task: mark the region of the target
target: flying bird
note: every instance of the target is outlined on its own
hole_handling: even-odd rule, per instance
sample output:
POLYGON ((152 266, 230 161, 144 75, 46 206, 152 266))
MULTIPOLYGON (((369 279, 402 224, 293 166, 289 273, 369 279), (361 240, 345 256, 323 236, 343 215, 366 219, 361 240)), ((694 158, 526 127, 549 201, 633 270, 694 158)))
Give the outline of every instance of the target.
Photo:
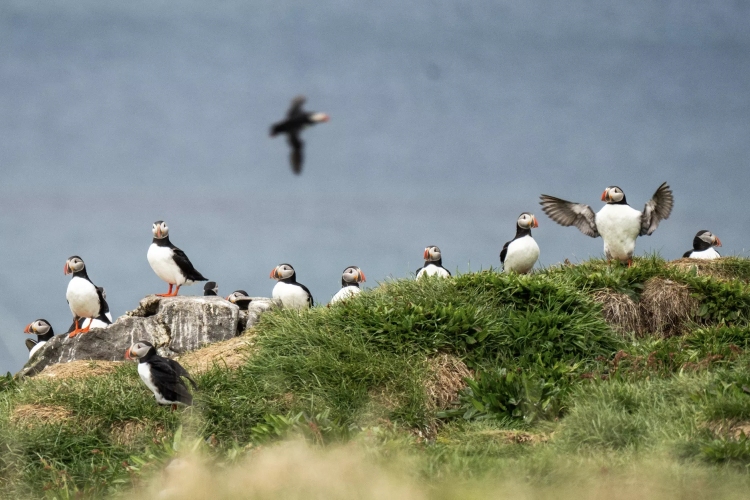
POLYGON ((169 291, 165 294, 155 294, 164 297, 172 297, 177 295, 181 286, 190 285, 197 281, 208 281, 201 273, 197 271, 184 252, 171 243, 169 237, 169 229, 165 221, 156 221, 152 226, 153 240, 147 252, 147 260, 157 276, 169 284, 169 291), (173 293, 173 286, 177 287, 173 293))
POLYGON ((329 121, 330 117, 326 113, 316 112, 306 112, 302 108, 306 100, 305 96, 297 96, 292 101, 285 119, 272 125, 269 136, 273 137, 279 134, 286 134, 288 143, 291 148, 290 157, 290 162, 294 173, 298 175, 301 173, 304 159, 304 143, 300 136, 301 131, 308 127, 317 123, 329 121))
POLYGON ((171 405, 172 410, 176 409, 177 405, 183 405, 188 406, 192 404, 192 396, 182 378, 186 378, 196 390, 197 385, 188 372, 177 361, 159 356, 154 346, 148 341, 141 340, 131 345, 125 353, 125 359, 138 359, 138 373, 144 383, 153 393, 157 402, 162 405, 171 405))
POLYGON ((330 305, 361 293, 361 289, 359 287, 359 283, 367 281, 365 275, 358 266, 349 266, 342 272, 342 288, 331 298, 330 305))
POLYGON ((673 208, 673 193, 665 181, 659 187, 641 212, 629 206, 624 193, 618 186, 607 187, 602 194, 601 200, 607 203, 595 214, 589 205, 568 201, 548 195, 541 195, 540 203, 544 212, 554 221, 563 226, 575 225, 583 234, 592 237, 602 236, 604 243, 604 253, 608 260, 616 259, 631 265, 637 236, 652 235, 661 221, 668 218, 673 208))
POLYGON ((538 227, 538 223, 534 215, 526 212, 524 212, 518 217, 516 234, 513 240, 505 243, 500 254, 500 259, 505 272, 513 272, 521 274, 527 273, 531 270, 538 259, 540 253, 538 245, 531 235, 531 229, 538 227))
POLYGON ((713 248, 722 246, 720 239, 709 231, 707 230, 700 230, 695 236, 693 242, 693 249, 686 252, 683 256, 684 258, 703 259, 714 259, 719 258, 722 256, 713 248))

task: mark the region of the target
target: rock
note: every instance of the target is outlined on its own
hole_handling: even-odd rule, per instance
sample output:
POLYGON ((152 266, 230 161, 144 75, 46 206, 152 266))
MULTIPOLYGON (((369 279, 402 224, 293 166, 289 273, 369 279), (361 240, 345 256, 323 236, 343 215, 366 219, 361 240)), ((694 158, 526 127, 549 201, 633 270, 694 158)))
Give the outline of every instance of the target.
POLYGON ((87 333, 69 339, 67 335, 57 335, 37 352, 17 375, 21 376, 33 376, 51 364, 83 360, 104 360, 111 361, 122 360, 128 347, 137 340, 146 340, 155 345, 162 356, 172 356, 194 350, 211 343, 231 339, 257 323, 262 313, 276 306, 273 300, 265 298, 254 298, 247 312, 243 311, 242 318, 237 306, 220 297, 182 296, 164 298, 150 295, 141 300, 138 307, 119 318, 109 328, 91 330, 87 333))

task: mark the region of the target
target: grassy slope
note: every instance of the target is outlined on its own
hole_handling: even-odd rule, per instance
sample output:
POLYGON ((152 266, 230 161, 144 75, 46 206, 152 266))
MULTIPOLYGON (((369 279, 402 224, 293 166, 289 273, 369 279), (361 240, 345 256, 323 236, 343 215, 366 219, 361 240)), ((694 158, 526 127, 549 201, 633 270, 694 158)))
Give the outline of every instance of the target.
POLYGON ((97 497, 139 482, 176 453, 175 446, 192 437, 215 463, 228 464, 253 453, 249 448, 297 432, 315 443, 363 441, 376 464, 392 462, 394 455, 408 457, 412 476, 453 486, 426 490, 431 497, 461 497, 454 487, 457 481, 470 489, 501 474, 526 478, 530 484, 551 488, 578 469, 627 468, 646 459, 670 464, 669 475, 684 486, 684 478, 701 478, 703 487, 747 489, 746 469, 750 464, 750 443, 740 431, 750 420, 750 260, 726 258, 720 265, 726 281, 675 268, 655 257, 639 259, 633 268, 609 267, 600 261, 550 269, 530 276, 509 276, 487 271, 449 279, 391 281, 342 305, 302 313, 278 311, 265 315, 256 330, 257 350, 239 370, 214 369, 197 377, 200 387, 195 408, 177 414, 156 406, 150 393, 141 385, 133 365, 124 366, 113 374, 76 381, 5 381, 0 397, 0 497, 66 497, 77 491, 97 497), (656 276, 687 285, 700 307, 681 335, 671 337, 619 335, 606 323, 593 293, 604 288, 638 298, 645 282, 656 276), (455 407, 439 412, 429 403, 424 384, 430 376, 427 359, 442 351, 461 357, 476 374, 455 407))

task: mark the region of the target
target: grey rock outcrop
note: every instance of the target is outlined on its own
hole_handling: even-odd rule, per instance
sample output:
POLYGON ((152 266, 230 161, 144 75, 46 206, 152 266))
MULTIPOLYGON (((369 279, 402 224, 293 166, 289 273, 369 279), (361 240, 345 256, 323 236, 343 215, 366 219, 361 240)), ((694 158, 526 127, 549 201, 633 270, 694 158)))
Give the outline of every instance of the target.
POLYGON ((37 352, 17 376, 33 376, 52 364, 81 360, 122 360, 129 345, 139 340, 146 340, 152 343, 162 356, 173 356, 197 349, 208 344, 233 338, 257 323, 262 313, 275 307, 276 303, 271 299, 254 297, 247 311, 240 311, 237 306, 220 297, 182 296, 164 298, 151 295, 141 300, 136 309, 119 318, 107 328, 93 330, 69 339, 67 335, 57 335, 37 352))

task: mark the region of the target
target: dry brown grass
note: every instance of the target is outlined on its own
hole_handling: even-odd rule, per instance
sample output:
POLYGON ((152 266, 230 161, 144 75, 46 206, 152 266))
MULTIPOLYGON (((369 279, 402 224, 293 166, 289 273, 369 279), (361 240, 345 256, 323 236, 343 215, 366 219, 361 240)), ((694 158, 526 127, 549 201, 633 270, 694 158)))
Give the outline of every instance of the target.
POLYGON ((534 433, 518 430, 489 430, 478 433, 481 435, 500 440, 506 443, 513 444, 532 444, 530 445, 545 443, 551 439, 551 434, 538 433, 534 433))
POLYGON ((48 366, 40 373, 35 377, 42 378, 46 377, 58 379, 80 379, 93 376, 102 376, 114 372, 123 362, 119 361, 81 360, 64 363, 54 364, 48 366))
POLYGON ((659 277, 650 278, 645 284, 640 299, 640 304, 646 331, 664 336, 678 335, 684 332, 686 326, 697 314, 699 302, 696 298, 692 297, 688 286, 671 280, 659 277))
POLYGON ((145 439, 152 440, 158 440, 167 434, 164 427, 160 425, 150 425, 140 421, 132 420, 128 420, 112 425, 110 432, 110 438, 112 442, 118 445, 125 446, 131 445, 145 439))
POLYGON ((16 407, 12 412, 10 418, 10 422, 14 425, 27 427, 31 427, 42 424, 53 424, 58 425, 62 422, 74 418, 74 414, 68 409, 62 406, 52 405, 23 404, 16 407))
POLYGON ((688 272, 694 270, 698 276, 705 276, 720 280, 733 280, 737 278, 732 271, 730 263, 726 258, 714 259, 712 260, 681 258, 668 263, 669 266, 676 268, 682 271, 688 272))
POLYGON ((244 364, 252 352, 254 344, 254 335, 246 334, 226 341, 214 343, 195 351, 184 354, 178 358, 179 362, 185 366, 192 373, 202 373, 209 370, 216 365, 226 369, 234 369, 244 364))
POLYGON ((709 422, 706 426, 715 436, 725 438, 729 437, 735 439, 739 439, 743 434, 748 437, 750 437, 750 421, 744 420, 728 419, 730 420, 724 420, 709 422))
POLYGON ((466 387, 465 378, 473 377, 473 373, 468 368, 463 361, 451 354, 441 353, 427 359, 429 375, 424 384, 425 392, 428 398, 427 407, 432 410, 444 410, 450 408, 458 398, 459 391, 466 387))
POLYGON ((602 289, 594 292, 593 299, 602 305, 602 311, 604 318, 611 327, 616 331, 622 334, 633 333, 640 336, 644 330, 644 325, 640 305, 631 299, 628 295, 609 289, 602 289))

